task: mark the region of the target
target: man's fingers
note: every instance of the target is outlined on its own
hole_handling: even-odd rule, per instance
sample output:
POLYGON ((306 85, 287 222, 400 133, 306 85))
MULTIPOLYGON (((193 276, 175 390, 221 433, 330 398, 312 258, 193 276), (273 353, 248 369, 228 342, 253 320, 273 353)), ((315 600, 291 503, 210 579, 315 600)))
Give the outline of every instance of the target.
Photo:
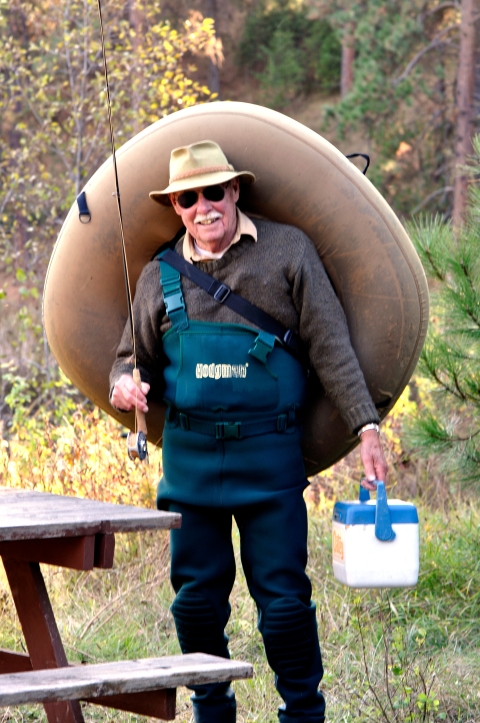
MULTIPOLYGON (((385 481, 388 473, 388 467, 380 440, 379 436, 375 430, 370 430, 363 433, 361 437, 361 457, 367 480, 371 481, 375 479, 385 481)), ((370 485, 367 489, 373 489, 370 485)))
POLYGON ((382 458, 376 460, 375 468, 376 470, 376 478, 379 480, 385 481, 387 477, 388 473, 388 466, 382 452, 382 458))
POLYGON ((143 388, 139 388, 135 383, 131 377, 126 385, 126 392, 125 396, 127 401, 130 403, 131 407, 136 408, 143 412, 148 412, 147 400, 143 388))
POLYGON ((361 479, 360 483, 362 487, 370 491, 375 491, 377 487, 376 488, 376 484, 374 484, 365 477, 361 479))
POLYGON ((372 481, 376 479, 376 468, 374 456, 375 449, 378 442, 378 435, 373 429, 372 431, 364 432, 361 437, 361 457, 364 468, 366 480, 372 481))
POLYGON ((151 387, 146 383, 142 383, 140 388, 136 385, 132 377, 125 374, 115 383, 112 393, 111 400, 114 406, 125 411, 130 411, 136 407, 141 411, 146 413, 148 410, 146 395, 151 387))

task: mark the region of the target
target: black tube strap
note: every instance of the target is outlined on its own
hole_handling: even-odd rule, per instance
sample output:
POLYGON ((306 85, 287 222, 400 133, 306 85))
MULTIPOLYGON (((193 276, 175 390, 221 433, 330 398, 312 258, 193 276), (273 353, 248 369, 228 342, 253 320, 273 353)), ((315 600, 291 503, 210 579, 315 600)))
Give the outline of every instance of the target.
POLYGON ((232 292, 230 288, 199 269, 172 250, 168 249, 157 256, 160 258, 205 291, 219 303, 223 304, 264 331, 274 336, 281 341, 289 351, 297 357, 302 358, 301 345, 298 336, 291 330, 286 328, 269 314, 253 304, 243 297, 232 292))
POLYGON ((79 213, 79 218, 80 222, 85 224, 90 222, 91 218, 91 214, 89 210, 86 198, 86 192, 82 191, 77 197, 77 202, 79 213))
POLYGON ((362 157, 366 162, 366 164, 362 172, 365 176, 366 174, 370 164, 370 156, 366 154, 362 153, 352 153, 354 154, 350 154, 346 155, 346 158, 350 159, 351 158, 362 157))

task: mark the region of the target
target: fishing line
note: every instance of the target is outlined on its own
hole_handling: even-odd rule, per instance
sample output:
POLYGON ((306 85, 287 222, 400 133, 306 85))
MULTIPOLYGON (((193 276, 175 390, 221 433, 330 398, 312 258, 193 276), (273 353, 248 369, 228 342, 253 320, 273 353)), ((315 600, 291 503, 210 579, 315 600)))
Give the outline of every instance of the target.
POLYGON ((98 10, 100 23, 101 41, 104 72, 106 87, 107 103, 109 126, 110 138, 113 162, 115 181, 115 194, 117 201, 117 205, 121 235, 122 249, 122 256, 127 299, 128 313, 130 324, 135 364, 136 367, 136 351, 133 314, 132 309, 132 299, 131 288, 128 270, 123 221, 116 155, 114 133, 112 119, 111 99, 107 65, 103 20, 101 6, 101 0, 97 0, 98 10))
MULTIPOLYGON (((137 389, 141 387, 140 373, 137 367, 137 359, 131 287, 128 268, 120 193, 112 116, 111 99, 106 54, 104 29, 101 5, 101 0, 97 0, 100 27, 101 43, 106 91, 110 138, 115 180, 115 193, 117 204, 121 237, 122 257, 126 291, 128 312, 132 340, 134 365, 133 376, 137 389)), ((135 440, 127 438, 127 445, 128 453, 131 458, 138 458, 142 460, 147 457, 146 438, 146 427, 144 415, 136 407, 135 420, 135 440)))

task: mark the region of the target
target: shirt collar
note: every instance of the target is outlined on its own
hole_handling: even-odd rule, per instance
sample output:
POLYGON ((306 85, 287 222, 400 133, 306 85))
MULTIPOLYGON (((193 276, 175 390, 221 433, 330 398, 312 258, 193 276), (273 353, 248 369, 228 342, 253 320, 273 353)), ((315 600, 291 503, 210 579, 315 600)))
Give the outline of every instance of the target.
MULTIPOLYGON (((237 218, 237 226, 235 234, 231 242, 222 255, 223 256, 228 250, 232 246, 238 242, 243 235, 248 235, 252 237, 256 243, 257 239, 257 230, 252 220, 237 208, 236 210, 237 218)), ((195 261, 202 261, 209 260, 204 257, 199 255, 195 249, 194 240, 187 229, 184 237, 183 246, 183 255, 186 260, 190 262, 195 261)))

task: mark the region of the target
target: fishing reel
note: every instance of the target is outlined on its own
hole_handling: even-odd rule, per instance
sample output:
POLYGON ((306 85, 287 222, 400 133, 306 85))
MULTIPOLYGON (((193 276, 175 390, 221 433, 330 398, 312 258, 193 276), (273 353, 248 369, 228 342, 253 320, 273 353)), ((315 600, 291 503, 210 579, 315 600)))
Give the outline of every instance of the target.
MULTIPOLYGON (((128 457, 132 460, 138 459, 141 461, 148 460, 147 439, 146 440, 147 429, 145 415, 137 407, 135 411, 137 432, 129 432, 127 436, 127 449, 128 457)), ((135 367, 133 370, 133 378, 136 385, 141 389, 141 380, 139 370, 135 367)))
POLYGON ((132 460, 138 459, 143 462, 148 457, 147 440, 145 435, 141 430, 136 433, 130 431, 127 436, 127 449, 128 457, 132 460))

